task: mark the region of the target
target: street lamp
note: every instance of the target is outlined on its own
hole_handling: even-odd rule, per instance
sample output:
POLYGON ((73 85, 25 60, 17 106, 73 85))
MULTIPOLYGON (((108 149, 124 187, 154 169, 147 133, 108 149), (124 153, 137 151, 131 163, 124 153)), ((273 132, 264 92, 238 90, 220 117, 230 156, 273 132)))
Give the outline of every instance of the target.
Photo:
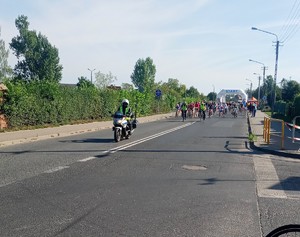
POLYGON ((215 91, 215 86, 213 85, 212 84, 213 88, 213 102, 214 100, 214 99, 215 95, 214 97, 215 91))
MULTIPOLYGON (((249 60, 249 61, 263 65, 263 87, 265 84, 265 70, 267 70, 267 68, 264 63, 250 59, 249 60)), ((265 95, 265 91, 263 89, 262 94, 265 95)))
POLYGON ((245 80, 251 81, 250 82, 250 92, 249 95, 250 93, 250 98, 252 98, 252 80, 248 79, 245 80))
POLYGON ((274 78, 273 95, 273 100, 272 105, 271 116, 272 116, 274 112, 274 108, 276 100, 276 87, 277 73, 278 61, 279 47, 279 43, 278 36, 275 34, 274 33, 259 29, 255 27, 253 27, 250 29, 260 31, 265 33, 270 34, 276 37, 276 52, 275 67, 274 78))
POLYGON ((258 85, 258 104, 260 107, 260 83, 261 77, 259 73, 253 73, 254 75, 258 75, 259 84, 258 85))
POLYGON ((88 69, 91 73, 91 83, 93 83, 92 80, 92 72, 97 69, 90 70, 92 69, 89 69, 88 67, 88 69))

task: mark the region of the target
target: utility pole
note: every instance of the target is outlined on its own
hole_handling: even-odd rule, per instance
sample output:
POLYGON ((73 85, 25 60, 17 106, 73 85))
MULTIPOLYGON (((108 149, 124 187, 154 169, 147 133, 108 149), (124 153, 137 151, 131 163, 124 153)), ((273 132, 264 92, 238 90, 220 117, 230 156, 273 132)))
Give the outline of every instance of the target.
POLYGON ((261 98, 260 93, 261 88, 260 87, 260 83, 261 77, 259 73, 253 73, 254 75, 258 75, 258 81, 259 79, 258 88, 258 99, 257 97, 258 101, 258 104, 260 107, 260 103, 261 99, 260 96, 261 98))
POLYGON ((275 106, 276 98, 276 86, 277 74, 278 62, 279 46, 279 41, 277 35, 276 38, 277 36, 276 47, 276 53, 275 66, 274 81, 274 93, 273 93, 274 95, 273 99, 272 108, 271 115, 273 116, 275 106))
POLYGON ((262 106, 260 104, 261 101, 260 96, 260 89, 261 91, 260 84, 261 77, 259 74, 259 79, 258 92, 258 106, 262 106))
POLYGON ((88 69, 91 73, 90 79, 91 77, 90 81, 91 79, 91 83, 93 83, 92 78, 92 74, 94 70, 97 70, 95 69, 91 70, 91 69, 88 68, 88 69))
MULTIPOLYGON (((268 68, 264 65, 264 63, 250 59, 249 60, 249 61, 257 63, 263 65, 262 70, 263 68, 263 87, 265 84, 265 72, 268 68)), ((265 90, 262 90, 262 93, 264 97, 266 92, 265 90)), ((261 97, 257 98, 260 99, 260 98, 261 97)))
MULTIPOLYGON (((266 80, 265 76, 265 72, 267 68, 266 67, 264 64, 263 69, 263 89, 265 85, 265 80, 266 80)), ((262 93, 263 93, 263 96, 265 96, 266 92, 264 89, 262 93)))
POLYGON ((272 108, 271 112, 271 116, 273 116, 274 110, 276 99, 276 87, 277 73, 278 61, 279 47, 279 43, 278 36, 275 34, 271 32, 259 29, 255 27, 250 28, 253 30, 257 30, 265 33, 270 34, 276 37, 276 51, 275 68, 274 78, 273 95, 272 108))
POLYGON ((248 79, 245 80, 248 80, 250 83, 250 92, 249 95, 250 93, 250 98, 252 98, 252 80, 248 79))

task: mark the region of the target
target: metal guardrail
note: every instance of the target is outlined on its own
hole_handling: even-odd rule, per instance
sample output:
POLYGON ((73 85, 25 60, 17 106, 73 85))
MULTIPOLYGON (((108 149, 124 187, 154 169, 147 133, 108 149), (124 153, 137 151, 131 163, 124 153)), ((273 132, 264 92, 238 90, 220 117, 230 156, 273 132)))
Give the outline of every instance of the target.
POLYGON ((267 144, 270 144, 270 139, 271 135, 276 136, 277 136, 281 137, 281 142, 280 149, 283 150, 284 150, 284 126, 285 122, 283 120, 266 117, 264 117, 263 137, 265 142, 267 142, 267 144), (274 122, 280 122, 281 124, 281 131, 279 136, 278 133, 279 132, 272 132, 271 129, 271 124, 272 120, 274 122))

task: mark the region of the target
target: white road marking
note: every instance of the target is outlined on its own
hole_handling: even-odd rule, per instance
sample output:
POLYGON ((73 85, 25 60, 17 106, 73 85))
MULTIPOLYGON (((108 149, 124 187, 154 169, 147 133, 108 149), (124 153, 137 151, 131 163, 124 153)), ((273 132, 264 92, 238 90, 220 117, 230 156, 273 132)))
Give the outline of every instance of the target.
POLYGON ((130 143, 126 144, 123 145, 109 150, 102 153, 108 153, 106 152, 112 153, 116 153, 114 152, 120 151, 125 149, 139 144, 153 139, 164 135, 172 132, 183 128, 191 125, 195 123, 195 122, 191 123, 188 123, 178 127, 161 132, 144 138, 138 140, 130 143))
POLYGON ((286 199, 287 197, 281 185, 275 168, 273 164, 271 159, 266 157, 260 156, 254 156, 253 159, 254 161, 254 165, 256 173, 256 179, 257 193, 259 197, 274 198, 281 198, 286 199))
POLYGON ((96 157, 89 157, 85 158, 77 161, 80 162, 86 162, 90 160, 96 159, 96 157))
MULTIPOLYGON (((124 150, 125 149, 139 144, 153 139, 164 135, 175 131, 191 125, 195 123, 196 122, 190 122, 175 128, 170 129, 156 134, 140 139, 114 148, 101 152, 101 154, 111 153, 115 153, 118 151, 124 150)), ((97 157, 89 157, 80 160, 77 162, 84 162, 95 159, 97 157)))
POLYGON ((15 183, 15 181, 11 181, 13 182, 3 183, 5 184, 0 184, 0 188, 10 185, 15 183))
POLYGON ((53 168, 46 171, 43 172, 45 173, 49 173, 47 174, 52 173, 53 173, 61 170, 69 168, 69 166, 60 166, 53 168))

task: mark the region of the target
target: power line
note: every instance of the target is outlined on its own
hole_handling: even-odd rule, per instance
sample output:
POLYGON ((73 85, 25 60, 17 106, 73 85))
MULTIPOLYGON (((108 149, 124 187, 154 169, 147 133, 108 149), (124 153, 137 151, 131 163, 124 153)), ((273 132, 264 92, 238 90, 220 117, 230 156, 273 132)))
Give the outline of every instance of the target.
POLYGON ((282 27, 280 31, 281 33, 280 34, 280 38, 282 38, 281 35, 286 29, 288 24, 287 23, 289 20, 293 11, 295 8, 297 1, 298 0, 295 0, 291 10, 290 11, 288 17, 286 19, 285 23, 282 27))
POLYGON ((300 17, 300 2, 297 0, 295 0, 294 4, 290 12, 287 20, 285 21, 287 22, 282 28, 282 32, 280 38, 281 38, 283 42, 290 38, 298 31, 298 27, 300 22, 299 15, 300 17))

